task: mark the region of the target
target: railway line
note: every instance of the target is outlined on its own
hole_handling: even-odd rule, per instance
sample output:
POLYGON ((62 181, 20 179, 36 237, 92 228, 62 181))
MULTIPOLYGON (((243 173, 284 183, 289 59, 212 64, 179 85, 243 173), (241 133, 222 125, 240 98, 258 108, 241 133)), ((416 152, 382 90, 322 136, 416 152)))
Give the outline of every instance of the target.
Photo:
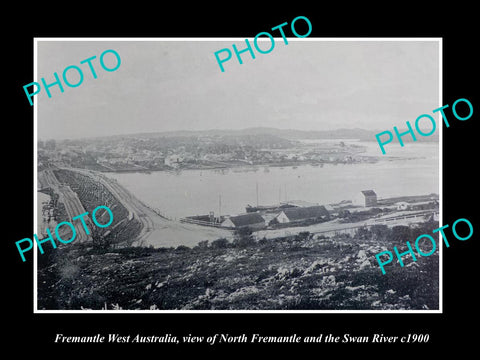
MULTIPOLYGON (((229 238, 232 236, 231 232, 225 229, 209 228, 193 224, 186 224, 166 218, 144 204, 116 181, 107 177, 101 173, 89 170, 74 168, 60 168, 63 170, 74 172, 89 177, 92 181, 102 184, 119 202, 128 212, 128 216, 125 220, 129 220, 136 219, 141 222, 141 230, 139 235, 131 241, 132 246, 147 246, 151 245, 155 247, 174 246, 184 245, 189 246, 193 246, 202 240, 215 240, 219 238, 229 238)), ((73 195, 69 193, 63 197, 66 203, 73 203, 66 206, 76 209, 81 202, 72 190, 73 195)), ((50 181, 55 183, 55 188, 59 189, 61 185, 55 177, 54 173, 45 174, 50 181)))
MULTIPOLYGON (((43 186, 52 188, 54 192, 59 195, 59 201, 63 203, 65 207, 69 220, 73 219, 75 217, 86 212, 86 211, 77 195, 69 186, 61 184, 53 173, 53 171, 49 169, 45 170, 42 178, 43 186)), ((76 241, 83 242, 92 241, 91 236, 86 234, 82 226, 80 227, 76 227, 76 241)), ((88 227, 91 229, 92 225, 89 218, 86 222, 88 227)))

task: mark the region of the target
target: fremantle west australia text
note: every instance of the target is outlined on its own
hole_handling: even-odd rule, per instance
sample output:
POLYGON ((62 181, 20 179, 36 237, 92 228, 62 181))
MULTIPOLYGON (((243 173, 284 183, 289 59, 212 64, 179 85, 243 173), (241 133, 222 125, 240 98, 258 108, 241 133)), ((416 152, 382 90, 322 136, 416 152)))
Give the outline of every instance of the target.
POLYGON ((165 334, 160 336, 154 335, 134 335, 108 334, 108 336, 97 334, 93 336, 66 336, 63 334, 56 334, 54 342, 57 343, 163 343, 180 344, 178 343, 191 344, 206 343, 210 345, 221 344, 250 343, 264 344, 267 343, 370 343, 427 343, 430 339, 430 334, 403 334, 400 336, 389 336, 382 333, 376 333, 369 336, 362 336, 346 333, 342 335, 324 334, 318 334, 314 336, 301 336, 297 334, 293 334, 281 336, 273 336, 257 334, 246 335, 246 334, 235 335, 231 334, 220 334, 216 334, 207 336, 196 336, 191 334, 179 337, 171 334, 165 334))

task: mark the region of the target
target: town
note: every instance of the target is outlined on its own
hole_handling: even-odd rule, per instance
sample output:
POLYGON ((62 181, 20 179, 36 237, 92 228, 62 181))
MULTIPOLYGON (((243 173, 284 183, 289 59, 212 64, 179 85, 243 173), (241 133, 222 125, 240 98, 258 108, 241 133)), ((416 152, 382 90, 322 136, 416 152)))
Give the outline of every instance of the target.
POLYGON ((68 140, 56 141, 52 139, 38 142, 38 165, 40 170, 53 165, 87 169, 105 172, 125 172, 176 171, 184 169, 212 169, 245 166, 298 166, 304 164, 319 166, 326 164, 347 164, 377 161, 377 157, 363 155, 365 148, 361 143, 349 144, 344 141, 330 142, 322 144, 311 144, 274 135, 259 133, 245 134, 233 132, 224 134, 202 134, 195 135, 173 134, 143 134, 79 140, 68 140))

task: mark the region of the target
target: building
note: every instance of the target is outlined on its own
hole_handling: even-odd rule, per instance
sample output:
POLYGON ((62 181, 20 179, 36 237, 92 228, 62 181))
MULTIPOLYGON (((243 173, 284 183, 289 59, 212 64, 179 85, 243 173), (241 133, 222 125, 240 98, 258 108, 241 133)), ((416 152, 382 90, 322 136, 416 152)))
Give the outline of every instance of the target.
POLYGON ((266 224, 264 218, 258 213, 254 212, 252 213, 244 214, 236 216, 231 216, 222 222, 221 225, 223 227, 239 229, 237 228, 243 228, 247 227, 253 230, 256 230, 264 228, 266 224))
POLYGON ((329 213, 325 207, 320 205, 320 206, 301 207, 297 207, 287 208, 281 211, 275 218, 279 223, 287 223, 306 220, 313 219, 328 219, 329 213))
POLYGON ((358 205, 365 207, 377 206, 377 194, 372 190, 362 190, 355 196, 353 200, 353 204, 358 205))
POLYGON ((324 205, 324 206, 329 213, 330 214, 334 213, 335 211, 334 207, 332 205, 328 204, 324 205))
POLYGON ((409 210, 410 206, 409 203, 402 201, 401 202, 397 202, 395 205, 397 210, 409 210))
POLYGON ((181 156, 177 155, 173 154, 175 155, 170 155, 166 157, 165 156, 164 163, 166 165, 174 168, 178 168, 181 163, 182 163, 184 159, 181 156))
POLYGON ((288 200, 290 201, 282 202, 281 203, 281 204, 296 207, 307 207, 316 206, 320 205, 318 203, 314 203, 302 200, 288 200))
POLYGON ((438 208, 438 202, 435 200, 431 201, 426 201, 413 203, 410 205, 410 209, 413 210, 425 210, 434 209, 438 208))

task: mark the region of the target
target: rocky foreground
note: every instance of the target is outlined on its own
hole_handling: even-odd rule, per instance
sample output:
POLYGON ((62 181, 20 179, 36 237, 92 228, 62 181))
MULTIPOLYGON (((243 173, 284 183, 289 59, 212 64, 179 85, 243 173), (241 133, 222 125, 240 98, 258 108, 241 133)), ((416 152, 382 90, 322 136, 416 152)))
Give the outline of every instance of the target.
POLYGON ((232 243, 225 240, 218 240, 210 243, 204 242, 193 248, 184 247, 155 249, 147 248, 102 249, 78 244, 51 251, 49 255, 42 255, 38 275, 38 309, 149 309, 153 310, 172 309, 192 309, 217 310, 221 309, 278 310, 300 309, 309 310, 433 310, 439 307, 438 253, 416 260, 404 259, 406 266, 402 268, 398 263, 386 268, 387 274, 382 276, 374 255, 395 245, 401 250, 407 239, 400 240, 406 233, 427 233, 435 224, 431 223, 417 229, 401 227, 374 232, 360 230, 355 236, 341 235, 330 238, 314 238, 307 233, 279 239, 254 241, 247 233, 232 243))

